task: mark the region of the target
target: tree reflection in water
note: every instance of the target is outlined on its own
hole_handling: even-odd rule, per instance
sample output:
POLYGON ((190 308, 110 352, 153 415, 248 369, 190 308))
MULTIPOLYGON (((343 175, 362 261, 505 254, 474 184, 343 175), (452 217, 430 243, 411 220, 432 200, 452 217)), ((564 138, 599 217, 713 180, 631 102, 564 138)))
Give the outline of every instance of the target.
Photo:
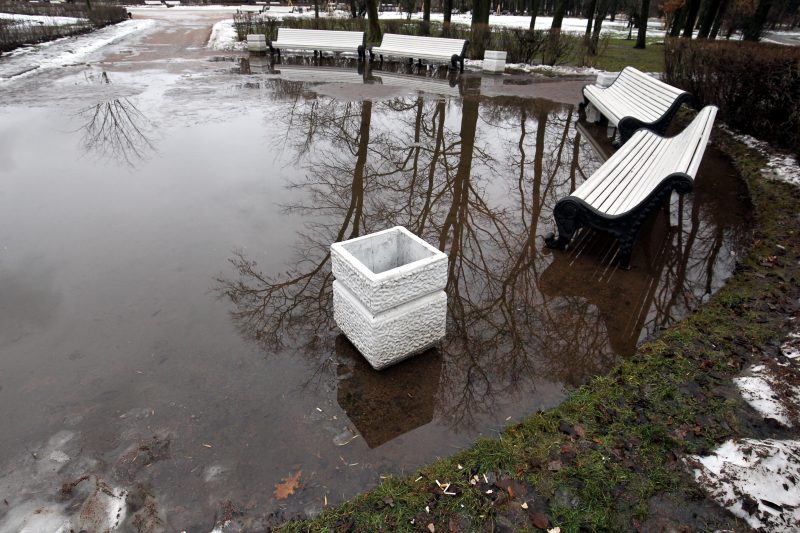
MULTIPOLYGON (((448 254, 448 336, 439 349, 438 387, 427 385, 423 397, 436 397, 433 418, 456 429, 470 427, 484 413, 496 413, 500 405, 533 393, 537 384, 546 381, 575 386, 634 352, 637 341, 690 310, 705 293, 718 287, 720 266, 729 262, 734 221, 715 219, 727 209, 711 194, 680 199, 678 226, 672 229, 666 210, 652 219, 637 246, 631 273, 618 271, 612 266, 616 243, 593 232, 582 232, 570 254, 552 254, 542 246, 540 237, 552 230, 552 207, 601 164, 576 126, 577 112, 570 106, 529 99, 491 99, 467 96, 460 100, 398 99, 382 102, 345 102, 328 99, 290 99, 282 144, 296 154, 295 163, 306 171, 306 179, 288 185, 302 192, 303 201, 284 207, 309 219, 297 242, 296 262, 282 275, 265 274, 241 252, 231 260, 238 276, 218 278, 218 290, 234 303, 232 317, 242 333, 264 343, 267 349, 297 348, 320 358, 331 358, 336 330, 332 317, 329 244, 395 225, 404 225, 448 254)), ((341 384, 340 403, 365 436, 377 431, 353 404, 354 393, 381 402, 379 379, 365 371, 352 372, 353 362, 338 355, 349 379, 362 374, 360 382, 341 384)), ((374 436, 372 443, 382 443, 387 436, 374 436)))
MULTIPOLYGON (((102 157, 106 157, 133 167, 137 163, 146 159, 155 149, 152 139, 152 124, 142 112, 126 97, 118 97, 108 99, 78 111, 77 116, 83 119, 81 144, 84 151, 88 153, 95 153, 102 157)), ((106 85, 112 83, 104 71, 97 79, 90 77, 90 81, 106 85)))

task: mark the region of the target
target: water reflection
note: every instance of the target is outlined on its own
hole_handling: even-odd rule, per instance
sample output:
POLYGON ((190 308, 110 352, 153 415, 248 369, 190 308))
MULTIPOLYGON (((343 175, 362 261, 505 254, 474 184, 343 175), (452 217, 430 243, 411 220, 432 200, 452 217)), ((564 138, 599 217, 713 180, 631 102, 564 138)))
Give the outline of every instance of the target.
MULTIPOLYGON (((125 164, 132 167, 144 160, 156 149, 152 141, 153 135, 153 126, 144 114, 127 97, 117 97, 102 101, 79 110, 77 116, 83 121, 82 128, 81 145, 84 151, 125 164)), ((105 85, 112 83, 105 71, 98 78, 90 77, 89 81, 105 85)))
POLYGON ((442 367, 442 356, 437 350, 431 349, 411 359, 380 372, 375 372, 344 335, 336 336, 335 346, 338 369, 337 401, 370 448, 375 448, 399 436, 433 421, 442 367))
POLYGON ((698 176, 697 194, 676 201, 677 222, 664 210, 651 219, 638 242, 631 272, 619 272, 613 265, 614 241, 594 232, 584 232, 570 255, 543 250, 541 237, 552 229, 552 207, 596 169, 603 159, 586 139, 591 130, 577 126, 577 112, 572 106, 522 98, 490 99, 467 95, 461 99, 396 98, 381 102, 345 102, 329 99, 294 99, 282 125, 285 133, 274 141, 295 154, 293 164, 305 170, 305 178, 290 184, 301 200, 283 207, 287 212, 301 214, 308 221, 297 239, 295 260, 284 274, 264 273, 242 252, 231 260, 237 276, 219 278, 218 290, 233 302, 233 320, 244 334, 263 343, 267 350, 295 349, 314 357, 325 357, 335 349, 341 372, 355 380, 339 380, 338 402, 373 447, 432 419, 458 431, 497 418, 513 400, 530 396, 546 381, 575 386, 633 352, 640 339, 679 318, 720 285, 723 273, 732 270, 731 252, 742 219, 722 219, 731 199, 705 193, 702 174, 713 175, 717 185, 729 178, 716 160, 698 176), (448 254, 448 334, 435 359, 425 356, 415 365, 396 369, 410 378, 400 380, 414 398, 425 398, 433 413, 421 409, 419 418, 405 421, 407 409, 391 409, 382 415, 385 431, 377 429, 372 405, 382 405, 388 393, 382 377, 355 364, 349 342, 334 340, 328 248, 330 243, 397 225, 404 225, 448 254))

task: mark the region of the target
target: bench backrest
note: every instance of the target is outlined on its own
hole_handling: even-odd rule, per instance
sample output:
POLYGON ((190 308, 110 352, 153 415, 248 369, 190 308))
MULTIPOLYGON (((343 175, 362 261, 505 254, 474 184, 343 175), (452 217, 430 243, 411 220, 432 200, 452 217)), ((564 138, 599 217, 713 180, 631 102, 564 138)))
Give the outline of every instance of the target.
POLYGON ((449 56, 456 55, 461 56, 464 51, 465 40, 461 39, 456 39, 433 37, 426 37, 385 33, 383 37, 380 47, 382 49, 402 51, 413 55, 413 53, 427 53, 440 54, 444 56, 449 56))
POLYGON ((641 129, 585 182, 573 192, 572 196, 582 199, 596 209, 609 215, 618 215, 629 211, 644 201, 667 176, 676 173, 684 173, 694 180, 708 141, 717 111, 715 106, 707 106, 700 111, 691 124, 675 137, 669 138, 641 129))
POLYGON ((647 121, 654 121, 659 119, 685 91, 667 84, 632 67, 626 67, 612 84, 606 89, 607 95, 612 95, 621 101, 625 102, 630 106, 636 108, 647 121))
POLYGON ((282 43, 291 43, 299 45, 308 46, 317 45, 356 49, 364 43, 364 32, 352 31, 317 30, 285 28, 278 28, 278 33, 277 42, 282 43))

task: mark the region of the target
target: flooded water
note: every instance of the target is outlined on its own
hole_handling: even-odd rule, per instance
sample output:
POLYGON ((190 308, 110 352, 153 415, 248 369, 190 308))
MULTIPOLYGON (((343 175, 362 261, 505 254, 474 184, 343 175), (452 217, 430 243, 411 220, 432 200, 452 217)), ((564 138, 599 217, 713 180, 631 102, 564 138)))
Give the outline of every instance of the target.
POLYGON ((202 48, 212 21, 199 16, 177 22, 160 20, 148 33, 110 45, 89 62, 0 84, 0 500, 0 531, 54 531, 63 526, 88 529, 208 531, 232 515, 254 525, 311 514, 376 485, 382 475, 403 475, 535 411, 557 405, 571 389, 635 352, 637 344, 701 304, 730 274, 748 226, 746 193, 728 162, 709 149, 692 192, 653 216, 642 231, 628 272, 614 268, 614 240, 593 232, 581 232, 571 252, 550 252, 542 237, 554 229, 552 207, 600 165, 610 149, 603 129, 578 122, 579 82, 435 72, 415 76, 394 68, 360 72, 353 63, 269 66, 265 60, 218 57, 202 48), (448 254, 448 334, 441 346, 378 374, 369 367, 333 323, 329 244, 396 225, 404 225, 448 254), (297 490, 279 500, 276 485, 300 472, 297 490))

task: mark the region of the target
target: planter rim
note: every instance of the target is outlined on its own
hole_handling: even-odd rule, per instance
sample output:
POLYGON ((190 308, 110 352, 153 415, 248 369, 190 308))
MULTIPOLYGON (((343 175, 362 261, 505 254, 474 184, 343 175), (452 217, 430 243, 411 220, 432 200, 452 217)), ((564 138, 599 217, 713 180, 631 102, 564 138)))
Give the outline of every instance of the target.
POLYGON ((392 277, 405 272, 412 271, 431 263, 446 259, 447 256, 442 252, 404 227, 400 225, 344 241, 331 244, 331 248, 346 258, 350 264, 369 279, 375 281, 380 281, 385 278, 392 277), (399 231, 406 236, 432 253, 432 256, 408 263, 385 271, 377 274, 368 268, 345 248, 347 244, 375 237, 380 235, 399 231))

